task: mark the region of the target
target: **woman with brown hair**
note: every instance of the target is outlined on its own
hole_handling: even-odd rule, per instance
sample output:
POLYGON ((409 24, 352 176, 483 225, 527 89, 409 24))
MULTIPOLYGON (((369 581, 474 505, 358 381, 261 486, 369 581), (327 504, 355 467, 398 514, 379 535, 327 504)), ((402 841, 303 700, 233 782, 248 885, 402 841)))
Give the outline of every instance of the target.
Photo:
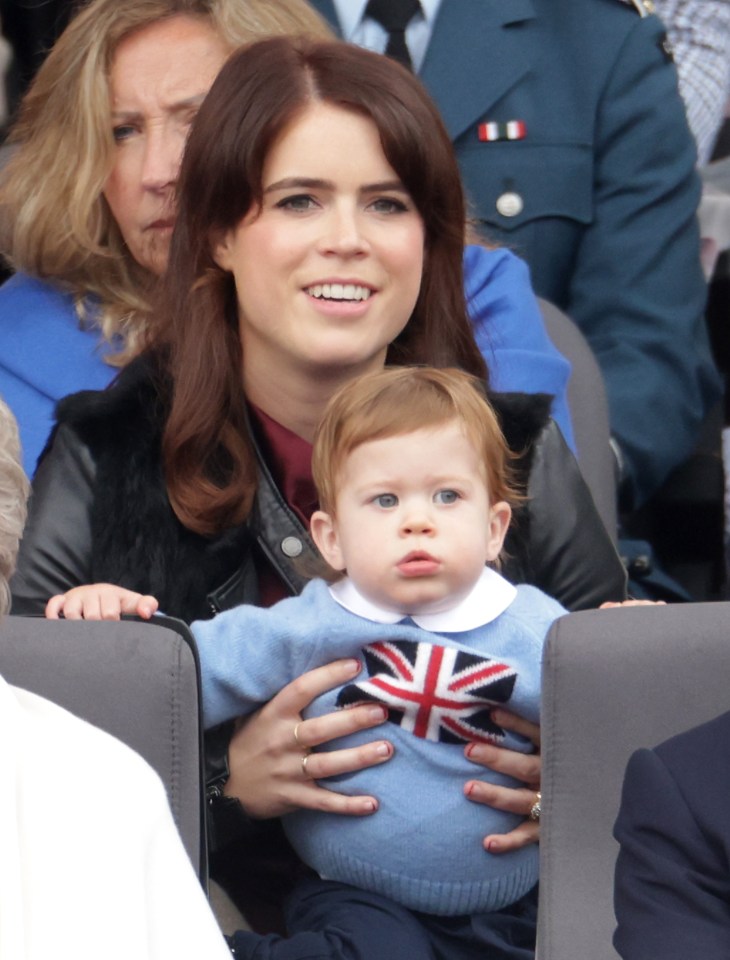
MULTIPOLYGON (((0 289, 0 390, 18 418, 26 472, 32 475, 51 428, 55 403, 64 395, 82 389, 102 389, 137 352, 150 319, 150 296, 157 278, 165 268, 175 213, 174 194, 184 142, 193 116, 223 62, 236 46, 269 36, 287 34, 329 38, 329 28, 302 0, 93 0, 82 6, 49 55, 24 101, 20 119, 11 136, 16 151, 0 181, 1 250, 18 273, 0 289)), ((508 251, 469 246, 465 251, 466 293, 479 344, 500 389, 554 394, 553 412, 568 440, 572 432, 565 393, 569 367, 547 338, 524 264, 508 251)))
MULTIPOLYGON (((36 477, 31 513, 13 585, 15 612, 40 612, 50 596, 80 584, 106 581, 155 595, 166 612, 191 621, 244 601, 266 604, 305 585, 300 560, 315 554, 305 526, 315 506, 310 470, 311 438, 327 402, 338 386, 387 363, 457 366, 486 379, 488 373, 472 335, 463 297, 464 204, 456 161, 440 118, 415 78, 386 59, 350 46, 278 39, 261 42, 233 56, 220 73, 192 126, 180 177, 178 214, 154 332, 147 351, 124 370, 111 391, 69 398, 59 406, 59 425, 36 477)), ((540 586, 573 609, 624 596, 624 571, 573 460, 549 414, 548 398, 494 395, 493 400, 516 459, 518 479, 528 498, 515 523, 505 575, 540 586)), ((339 663, 311 672, 284 690, 236 735, 229 754, 230 780, 223 770, 211 796, 237 797, 251 818, 274 817, 300 806, 362 816, 372 811, 372 798, 336 795, 313 781, 386 760, 393 749, 383 740, 352 750, 312 754, 303 777, 302 751, 386 719, 364 707, 302 722, 301 711, 317 693, 352 674, 352 663, 339 663)), ((540 759, 483 746, 470 759, 502 771, 528 787, 488 787, 475 780, 468 798, 527 815, 534 804, 540 759)), ((218 850, 214 867, 231 888, 252 871, 249 860, 229 846, 218 850)), ((537 824, 527 822, 497 842, 496 851, 536 840, 537 824)), ((514 728, 537 738, 535 728, 515 718, 514 728)))

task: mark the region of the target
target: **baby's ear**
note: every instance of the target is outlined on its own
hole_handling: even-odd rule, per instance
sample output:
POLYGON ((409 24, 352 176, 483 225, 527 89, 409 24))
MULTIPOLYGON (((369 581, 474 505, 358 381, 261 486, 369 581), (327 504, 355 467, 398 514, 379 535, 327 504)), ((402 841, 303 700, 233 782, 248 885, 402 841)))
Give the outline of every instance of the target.
POLYGON ((346 566, 340 547, 334 518, 329 514, 317 509, 313 514, 310 521, 310 533, 321 554, 330 567, 338 571, 344 570, 346 566))
POLYGON ((511 507, 504 501, 500 501, 490 505, 489 516, 489 537, 487 547, 487 562, 494 562, 499 558, 511 519, 511 507))

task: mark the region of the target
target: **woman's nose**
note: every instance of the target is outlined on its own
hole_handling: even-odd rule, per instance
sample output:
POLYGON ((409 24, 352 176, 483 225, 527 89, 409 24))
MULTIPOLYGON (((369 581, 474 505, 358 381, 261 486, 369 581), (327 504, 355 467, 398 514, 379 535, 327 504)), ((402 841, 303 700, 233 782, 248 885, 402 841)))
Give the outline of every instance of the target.
POLYGON ((332 209, 326 219, 326 228, 323 234, 321 245, 322 252, 326 254, 333 254, 344 257, 356 257, 366 253, 369 245, 363 232, 361 220, 356 210, 343 207, 332 209))
POLYGON ((162 130, 151 133, 148 137, 143 160, 142 181, 144 188, 150 190, 162 190, 174 184, 177 180, 184 144, 175 136, 168 132, 162 130))

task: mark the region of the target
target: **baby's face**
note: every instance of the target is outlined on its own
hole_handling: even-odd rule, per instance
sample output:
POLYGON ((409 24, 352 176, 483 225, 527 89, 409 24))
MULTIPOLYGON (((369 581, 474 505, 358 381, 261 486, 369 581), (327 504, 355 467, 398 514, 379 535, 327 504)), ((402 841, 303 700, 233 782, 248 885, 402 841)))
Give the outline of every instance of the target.
POLYGON ((487 562, 495 560, 500 552, 511 512, 506 502, 490 504, 484 465, 457 420, 440 426, 369 442, 355 449, 346 460, 339 475, 335 517, 328 532, 315 536, 326 560, 337 569, 345 569, 362 594, 380 606, 403 614, 437 612, 453 606, 472 589, 487 562))

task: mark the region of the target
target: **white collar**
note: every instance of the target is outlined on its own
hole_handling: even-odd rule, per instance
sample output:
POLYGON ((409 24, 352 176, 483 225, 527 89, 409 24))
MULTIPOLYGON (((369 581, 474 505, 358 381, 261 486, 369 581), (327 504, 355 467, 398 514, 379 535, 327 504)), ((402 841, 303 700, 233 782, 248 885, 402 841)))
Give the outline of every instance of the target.
MULTIPOLYGON (((360 25, 363 19, 368 0, 333 0, 343 37, 347 41, 351 40, 355 31, 360 25)), ((432 25, 441 4, 441 0, 420 0, 424 19, 428 25, 432 25)))
MULTIPOLYGON (((485 567, 473 588, 461 601, 448 610, 434 613, 410 614, 410 618, 420 627, 431 632, 464 632, 484 625, 494 620, 508 608, 516 596, 516 588, 491 568, 485 567)), ((406 614, 382 608, 363 596, 350 579, 346 577, 328 587, 333 599, 341 606, 357 616, 380 623, 395 623, 405 618, 406 614)))

